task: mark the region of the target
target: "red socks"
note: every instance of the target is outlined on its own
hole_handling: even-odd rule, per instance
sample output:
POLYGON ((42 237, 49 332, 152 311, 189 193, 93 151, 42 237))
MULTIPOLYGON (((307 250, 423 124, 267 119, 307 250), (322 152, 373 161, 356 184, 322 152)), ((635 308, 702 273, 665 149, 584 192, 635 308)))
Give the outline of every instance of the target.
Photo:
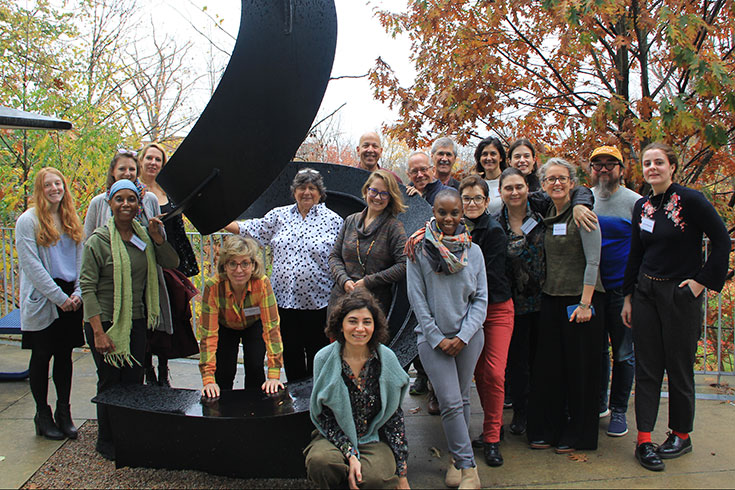
POLYGON ((640 432, 639 430, 637 438, 637 445, 640 445, 644 443, 651 443, 652 441, 651 436, 651 432, 640 432))
MULTIPOLYGON (((640 445, 644 443, 648 443, 652 442, 651 436, 651 432, 638 432, 637 441, 637 445, 640 445)), ((682 440, 686 440, 689 438, 689 434, 675 431, 672 431, 673 434, 677 436, 682 440)))

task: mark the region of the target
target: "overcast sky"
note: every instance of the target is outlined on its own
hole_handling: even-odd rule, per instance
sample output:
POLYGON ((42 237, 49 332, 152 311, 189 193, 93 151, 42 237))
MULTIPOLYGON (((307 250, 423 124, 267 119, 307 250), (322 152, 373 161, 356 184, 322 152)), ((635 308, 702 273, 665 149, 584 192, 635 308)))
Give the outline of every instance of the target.
MULTIPOLYGON (((380 57, 394 68, 404 86, 411 83, 415 73, 409 63, 409 40, 405 37, 394 39, 387 35, 373 14, 373 9, 388 5, 394 10, 405 5, 404 0, 335 0, 338 18, 338 39, 332 76, 363 75, 374 66, 375 60, 380 57)), ((346 138, 356 141, 362 133, 372 130, 378 130, 383 123, 392 122, 396 116, 395 112, 374 99, 367 79, 341 79, 330 82, 319 113, 322 118, 343 104, 347 105, 339 111, 339 127, 346 138)), ((159 0, 149 5, 150 13, 157 19, 165 19, 164 27, 169 32, 179 36, 191 29, 191 35, 185 37, 195 42, 197 46, 204 46, 207 42, 191 28, 189 21, 199 27, 209 23, 199 9, 206 4, 208 16, 222 20, 222 28, 236 37, 239 25, 241 2, 234 0, 159 0)), ((212 34, 226 50, 231 50, 233 41, 213 29, 212 34)), ((206 103, 206 95, 201 104, 203 108, 206 103)), ((203 61, 201 70, 206 70, 203 61)))

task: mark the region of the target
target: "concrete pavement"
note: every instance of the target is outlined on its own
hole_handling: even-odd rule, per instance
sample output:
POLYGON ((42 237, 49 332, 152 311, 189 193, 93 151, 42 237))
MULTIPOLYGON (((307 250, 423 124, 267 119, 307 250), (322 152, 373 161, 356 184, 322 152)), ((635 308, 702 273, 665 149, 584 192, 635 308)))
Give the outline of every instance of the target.
MULTIPOLYGON (((602 419, 600 425, 600 443, 597 451, 576 453, 574 458, 549 451, 531 451, 524 438, 507 433, 501 448, 505 461, 503 467, 491 468, 485 465, 481 451, 476 451, 481 480, 485 487, 646 488, 652 487, 689 488, 734 487, 735 478, 735 404, 730 400, 716 399, 698 400, 695 430, 693 434, 694 452, 677 459, 667 461, 666 471, 661 473, 650 472, 639 466, 633 456, 635 441, 634 418, 631 399, 628 421, 632 432, 621 438, 610 438, 605 433, 608 419, 602 419)), ((33 423, 35 407, 27 381, 0 382, 0 488, 20 488, 65 441, 50 441, 35 435, 33 423)), ((425 397, 407 397, 403 404, 410 447, 409 480, 413 488, 444 488, 443 477, 449 460, 439 417, 427 415, 425 397)), ((72 390, 72 414, 78 426, 88 419, 96 418, 95 406, 89 401, 95 394, 96 373, 91 353, 79 349, 74 355, 74 382, 72 390)), ((23 370, 27 365, 29 352, 21 350, 17 338, 6 337, 0 343, 0 371, 23 370)), ((174 360, 170 362, 173 386, 181 388, 201 388, 201 381, 196 362, 191 360, 174 360)), ((668 399, 663 397, 660 408, 659 422, 653 440, 660 443, 665 439, 668 399)), ((479 435, 482 417, 478 396, 473 389, 472 410, 472 435, 479 435)), ((699 377, 697 381, 698 393, 710 397, 718 393, 708 385, 712 380, 699 377)), ((52 383, 49 390, 49 404, 53 407, 56 401, 52 383)), ((504 414, 506 424, 510 424, 511 410, 506 410, 504 414)), ((242 383, 241 365, 237 380, 242 383)))

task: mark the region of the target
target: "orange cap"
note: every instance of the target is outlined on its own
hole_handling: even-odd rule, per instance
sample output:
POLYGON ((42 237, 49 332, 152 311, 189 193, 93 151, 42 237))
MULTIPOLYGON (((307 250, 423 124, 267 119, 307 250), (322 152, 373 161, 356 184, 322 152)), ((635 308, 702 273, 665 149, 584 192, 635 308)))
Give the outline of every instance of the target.
POLYGON ((619 160, 621 164, 624 164, 622 156, 620 152, 616 147, 612 146, 600 146, 593 151, 590 157, 591 162, 595 157, 603 155, 611 156, 619 160))

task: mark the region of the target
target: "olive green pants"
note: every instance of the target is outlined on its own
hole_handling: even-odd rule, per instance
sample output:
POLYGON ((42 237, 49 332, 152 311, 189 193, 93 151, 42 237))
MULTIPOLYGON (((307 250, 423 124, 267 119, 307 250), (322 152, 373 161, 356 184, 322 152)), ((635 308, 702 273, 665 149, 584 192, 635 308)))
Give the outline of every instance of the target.
MULTIPOLYGON (((312 441, 304 451, 308 480, 318 488, 347 488, 347 482, 349 471, 349 464, 339 449, 315 430, 312 434, 312 441)), ((359 446, 362 480, 361 488, 396 488, 398 480, 394 455, 389 446, 382 441, 359 446)))

